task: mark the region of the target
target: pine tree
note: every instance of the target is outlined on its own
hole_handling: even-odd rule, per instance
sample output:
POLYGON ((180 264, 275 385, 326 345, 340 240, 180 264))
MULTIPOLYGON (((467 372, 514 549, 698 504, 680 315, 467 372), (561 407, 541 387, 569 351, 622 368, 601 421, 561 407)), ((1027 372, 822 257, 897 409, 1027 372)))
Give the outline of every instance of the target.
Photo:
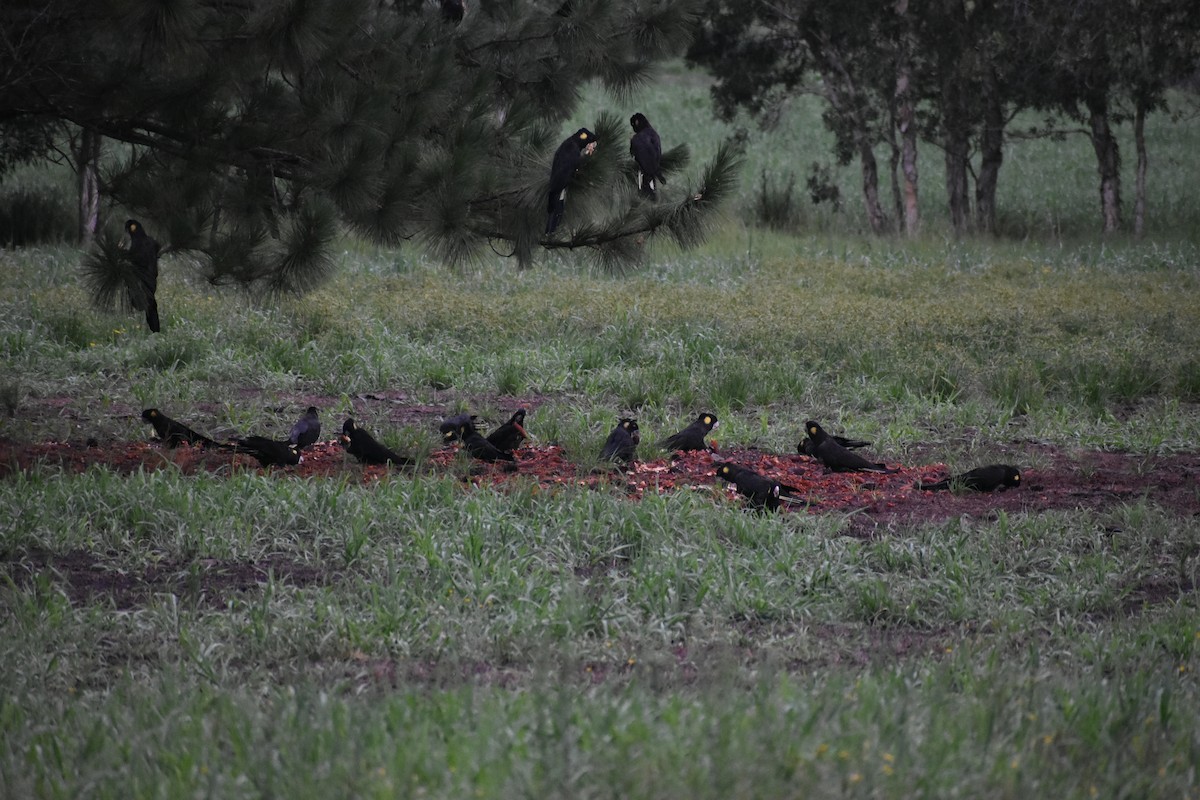
MULTIPOLYGON (((86 0, 14 1, 0 11, 6 41, 17 44, 20 80, 0 80, 1 125, 48 120, 99 134, 118 157, 104 168, 100 185, 108 203, 143 221, 168 250, 188 252, 210 282, 297 293, 318 284, 331 270, 330 247, 341 225, 378 242, 419 244, 449 264, 495 251, 528 262, 546 249, 585 248, 614 263, 636 257, 646 236, 665 233, 692 244, 731 184, 737 160, 732 148, 722 148, 700 177, 673 179, 665 200, 651 205, 636 198, 628 152, 629 128, 619 113, 577 108, 582 86, 596 79, 618 95, 652 78, 654 62, 683 51, 695 21, 695 3, 676 0, 493 0, 466 3, 419 0, 142 0, 99 4, 86 0), (550 158, 564 134, 583 125, 598 133, 599 147, 575 176, 564 227, 551 236, 542 234, 550 158)), ((98 301, 118 299, 124 262, 103 235, 87 264, 98 301)), ((669 176, 686 168, 689 149, 681 145, 663 156, 663 169, 669 176)))

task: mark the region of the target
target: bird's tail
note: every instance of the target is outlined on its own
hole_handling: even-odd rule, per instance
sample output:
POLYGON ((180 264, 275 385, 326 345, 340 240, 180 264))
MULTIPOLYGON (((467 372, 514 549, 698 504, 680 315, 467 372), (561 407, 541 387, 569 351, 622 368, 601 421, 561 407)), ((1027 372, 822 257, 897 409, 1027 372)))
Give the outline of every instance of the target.
POLYGON ((160 321, 156 302, 152 293, 148 298, 148 302, 145 311, 146 322, 150 330, 156 333, 160 332, 160 321))
POLYGON ((565 213, 565 200, 552 198, 549 203, 547 221, 545 232, 547 234, 553 233, 561 222, 565 213))
POLYGON ((652 175, 638 171, 639 185, 639 193, 653 201, 657 200, 656 187, 656 180, 662 179, 652 175))

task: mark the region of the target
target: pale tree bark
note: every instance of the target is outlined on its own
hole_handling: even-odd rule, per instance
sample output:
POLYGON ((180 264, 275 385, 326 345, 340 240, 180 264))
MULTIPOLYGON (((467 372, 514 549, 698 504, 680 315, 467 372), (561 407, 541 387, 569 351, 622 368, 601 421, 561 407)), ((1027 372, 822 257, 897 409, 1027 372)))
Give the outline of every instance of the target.
POLYGON ((1121 225, 1120 177, 1119 172, 1120 162, 1119 147, 1110 127, 1107 109, 1107 99, 1101 95, 1094 95, 1086 100, 1090 115, 1091 139, 1097 159, 1100 182, 1100 193, 1102 220, 1102 230, 1105 234, 1117 232, 1121 225))
MULTIPOLYGON (((902 219, 904 233, 911 237, 919 233, 920 225, 918 189, 917 144, 917 129, 915 123, 915 112, 912 98, 911 47, 909 36, 903 35, 899 55, 895 92, 896 126, 900 134, 900 166, 903 177, 902 219)), ((908 10, 908 0, 898 0, 895 7, 897 15, 904 17, 908 10)))
POLYGON ((75 162, 77 181, 78 221, 77 237, 82 246, 89 246, 93 240, 99 225, 100 196, 99 185, 99 163, 102 140, 100 135, 92 130, 86 129, 81 131, 77 142, 72 149, 75 162))
POLYGON ((1134 233, 1137 238, 1141 238, 1144 233, 1146 198, 1146 178, 1148 166, 1148 160, 1144 130, 1146 111, 1145 105, 1139 102, 1136 110, 1134 128, 1137 158, 1135 182, 1134 225, 1134 233))
POLYGON ((909 236, 916 236, 920 230, 917 132, 914 109, 911 100, 909 72, 905 64, 897 80, 897 92, 901 98, 897 108, 897 124, 900 134, 900 166, 903 177, 903 209, 904 231, 909 236))

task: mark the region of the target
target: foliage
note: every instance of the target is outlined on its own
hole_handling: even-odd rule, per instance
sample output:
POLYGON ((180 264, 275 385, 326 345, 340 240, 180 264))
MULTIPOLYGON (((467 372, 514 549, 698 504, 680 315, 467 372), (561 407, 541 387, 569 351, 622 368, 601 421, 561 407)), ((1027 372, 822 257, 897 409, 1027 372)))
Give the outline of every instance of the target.
MULTIPOLYGON (((9 120, 44 119, 97 132, 114 145, 102 187, 110 200, 137 218, 169 249, 190 254, 208 280, 276 291, 308 291, 327 277, 330 235, 336 220, 363 236, 392 245, 419 239, 437 258, 456 265, 495 250, 529 262, 540 247, 599 249, 617 257, 628 255, 626 240, 668 232, 680 240, 681 220, 716 207, 717 194, 697 205, 682 179, 660 208, 645 207, 627 187, 623 125, 618 118, 576 109, 581 84, 595 78, 621 95, 649 80, 654 63, 686 46, 695 12, 692 3, 616 0, 554 6, 533 0, 473 5, 461 23, 446 19, 429 3, 275 1, 245 5, 192 0, 168 6, 144 1, 113 6, 59 0, 45 5, 8 4, 0 18, 21 62, 21 78, 0 85, 0 102, 9 120), (564 130, 584 123, 602 129, 598 158, 589 160, 573 192, 566 239, 542 237, 549 159, 564 130)), ((685 147, 663 162, 667 172, 683 168, 685 147)), ((99 248, 94 259, 120 272, 99 248)), ((712 166, 728 177, 730 164, 712 166)))

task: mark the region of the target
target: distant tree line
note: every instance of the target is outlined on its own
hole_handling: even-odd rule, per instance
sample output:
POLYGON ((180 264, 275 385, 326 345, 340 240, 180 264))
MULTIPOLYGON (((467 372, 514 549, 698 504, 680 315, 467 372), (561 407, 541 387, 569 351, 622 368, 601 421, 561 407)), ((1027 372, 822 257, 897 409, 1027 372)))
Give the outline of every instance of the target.
POLYGON ((918 146, 929 145, 943 157, 949 218, 955 232, 996 232, 996 192, 1007 139, 1013 136, 1060 136, 1077 131, 1089 136, 1097 162, 1101 227, 1106 234, 1122 228, 1121 157, 1113 126, 1132 120, 1137 159, 1133 229, 1140 236, 1145 223, 1147 150, 1144 124, 1149 114, 1166 110, 1167 90, 1200 71, 1200 4, 1192 0, 889 0, 710 0, 687 58, 718 76, 713 95, 719 113, 729 118, 739 107, 761 116, 771 116, 788 96, 812 92, 825 100, 824 122, 836 138, 836 158, 843 165, 859 160, 867 219, 876 234, 896 229, 914 235, 920 228, 918 146), (889 154, 891 202, 882 198, 876 150, 882 145, 889 154), (1045 123, 1016 133, 1007 130, 1018 113, 1039 112, 1045 123))
MULTIPOLYGON (((0 6, 0 174, 13 164, 51 158, 69 160, 78 176, 80 232, 113 231, 127 214, 138 217, 169 250, 185 252, 208 280, 285 291, 303 291, 329 271, 332 240, 339 225, 384 244, 417 241, 447 264, 494 252, 527 262, 539 251, 580 248, 612 263, 638 258, 647 237, 663 233, 684 244, 695 242, 736 173, 736 148, 722 147, 699 174, 674 179, 657 204, 638 200, 629 155, 629 114, 639 109, 577 117, 581 87, 593 79, 621 93, 650 79, 654 62, 683 54, 695 27, 697 0, 283 0, 8 0, 0 6), (564 133, 583 124, 596 132, 600 147, 573 179, 565 226, 552 237, 544 234, 550 158, 564 133), (122 217, 106 227, 100 219, 119 206, 122 217)), ((663 155, 663 171, 677 174, 688 162, 684 144, 663 155)), ((117 269, 113 242, 98 241, 98 263, 117 269)))

